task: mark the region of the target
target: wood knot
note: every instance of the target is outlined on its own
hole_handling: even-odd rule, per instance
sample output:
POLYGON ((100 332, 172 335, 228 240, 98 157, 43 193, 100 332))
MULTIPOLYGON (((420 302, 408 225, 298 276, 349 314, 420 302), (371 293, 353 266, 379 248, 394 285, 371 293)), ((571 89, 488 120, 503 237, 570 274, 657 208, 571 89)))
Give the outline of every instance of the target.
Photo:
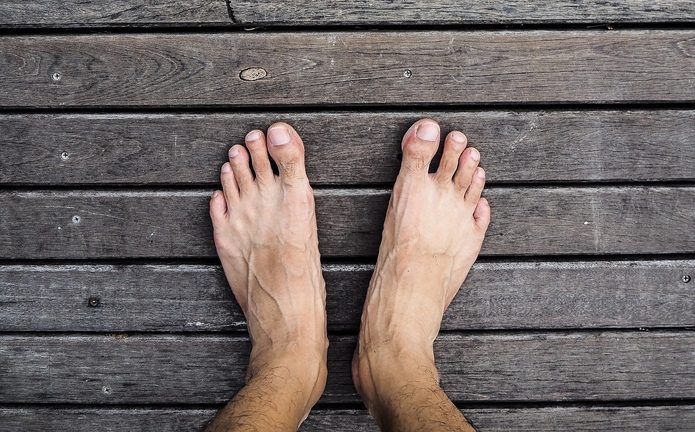
POLYGON ((254 81, 262 79, 267 76, 267 71, 262 68, 254 67, 252 68, 248 68, 241 71, 239 76, 242 80, 247 81, 254 81))

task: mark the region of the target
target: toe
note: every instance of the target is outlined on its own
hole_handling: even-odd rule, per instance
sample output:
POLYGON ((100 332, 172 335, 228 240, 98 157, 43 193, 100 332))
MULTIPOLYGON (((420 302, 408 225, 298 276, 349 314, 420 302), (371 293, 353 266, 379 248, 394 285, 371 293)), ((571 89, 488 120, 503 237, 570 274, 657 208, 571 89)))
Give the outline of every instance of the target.
POLYGON ((478 202, 473 215, 476 223, 479 228, 484 231, 486 230, 490 222, 491 216, 491 212, 489 204, 486 198, 481 198, 478 202))
POLYGON ((265 135, 259 130, 253 130, 247 134, 245 140, 246 146, 250 154, 253 168, 257 180, 260 185, 266 184, 273 179, 273 173, 269 158, 265 135))
POLYGON ((223 189, 224 198, 228 204, 232 205, 238 201, 239 197, 239 189, 234 176, 230 163, 226 162, 221 169, 221 181, 223 189))
POLYGON ((304 162, 304 146, 300 136, 291 126, 285 123, 274 123, 268 130, 268 149, 273 159, 277 164, 281 181, 286 185, 290 186, 300 184, 304 184, 307 180, 304 162))
POLYGON ((450 183, 455 172, 458 166, 459 159, 461 154, 465 148, 467 141, 466 135, 458 131, 454 131, 449 134, 445 140, 443 153, 436 175, 436 179, 441 183, 450 183))
POLYGON ((214 226, 216 226, 224 221, 227 210, 224 194, 220 190, 215 190, 212 194, 210 201, 210 216, 212 220, 214 226))
POLYGON ((234 145, 229 151, 229 161, 237 184, 241 195, 250 191, 254 186, 254 177, 249 164, 249 156, 247 151, 242 145, 234 145))
POLYGON ((406 132, 402 141, 403 158, 401 166, 401 171, 409 172, 428 173, 430 163, 436 152, 439 144, 440 134, 440 129, 438 124, 432 119, 421 119, 412 125, 410 129, 406 132))
POLYGON ((477 167, 471 181, 471 183, 467 190, 465 194, 465 200, 470 203, 477 204, 480 199, 484 187, 485 181, 485 172, 483 168, 477 167))
POLYGON ((458 162, 458 166, 455 174, 454 175, 454 182, 457 189, 463 192, 467 190, 471 183, 473 175, 480 161, 480 154, 476 148, 467 148, 461 155, 458 162))

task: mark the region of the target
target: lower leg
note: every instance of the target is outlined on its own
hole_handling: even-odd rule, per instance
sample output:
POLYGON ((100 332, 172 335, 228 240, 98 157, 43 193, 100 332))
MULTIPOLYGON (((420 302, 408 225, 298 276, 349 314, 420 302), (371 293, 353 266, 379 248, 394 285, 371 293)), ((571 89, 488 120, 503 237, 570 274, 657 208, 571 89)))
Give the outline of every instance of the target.
POLYGON ((363 355, 362 373, 367 375, 360 385, 363 394, 370 394, 367 404, 383 431, 474 431, 465 418, 439 386, 436 368, 431 354, 414 352, 413 342, 409 341, 408 345, 398 348, 398 343, 371 350, 363 355))
POLYGON ((432 347, 438 332, 443 314, 461 286, 478 254, 490 219, 490 209, 486 199, 481 197, 484 181, 484 171, 477 166, 480 156, 476 149, 466 148, 466 137, 456 130, 447 136, 439 168, 435 174, 428 174, 429 165, 439 145, 439 126, 432 120, 425 119, 413 124, 403 139, 403 161, 393 192, 386 217, 379 254, 364 306, 358 346, 353 361, 353 376, 355 383, 367 406, 383 429, 397 431, 474 430, 439 386, 432 347))
POLYGON ((284 355, 275 356, 271 362, 260 366, 252 365, 250 375, 245 387, 239 391, 208 427, 207 432, 250 431, 295 431, 306 416, 323 388, 325 381, 325 368, 313 359, 317 358, 316 354, 287 351, 284 355), (313 367, 309 365, 316 363, 313 367))

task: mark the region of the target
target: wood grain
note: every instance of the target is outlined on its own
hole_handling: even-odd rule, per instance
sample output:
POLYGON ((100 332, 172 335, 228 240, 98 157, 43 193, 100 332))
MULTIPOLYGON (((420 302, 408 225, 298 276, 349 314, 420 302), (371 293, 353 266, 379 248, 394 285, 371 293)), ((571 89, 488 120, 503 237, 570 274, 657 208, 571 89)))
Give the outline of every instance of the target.
POLYGON ((232 22, 228 12, 225 0, 111 0, 107 2, 92 0, 35 0, 31 1, 17 0, 3 0, 0 4, 0 28, 65 27, 75 28, 86 27, 118 27, 135 26, 142 27, 165 26, 201 26, 231 24, 232 22))
MULTIPOLYGON (((675 399, 695 397, 695 358, 692 354, 695 332, 635 332, 541 333, 479 335, 441 335, 435 345, 442 386, 454 401, 578 401, 675 399)), ((138 336, 117 335, 113 336, 0 336, 0 402, 5 403, 193 404, 221 403, 232 397, 243 383, 249 345, 245 337, 213 336, 138 336)), ((322 402, 359 402, 352 383, 350 362, 355 341, 351 336, 332 336, 329 352, 329 376, 322 402)))
POLYGON ((398 2, 386 0, 359 0, 355 1, 341 0, 298 0, 284 1, 232 0, 235 18, 241 23, 259 25, 285 24, 290 25, 409 24, 446 25, 463 24, 566 23, 672 22, 677 21, 690 22, 695 21, 695 12, 691 2, 683 0, 662 0, 651 2, 639 0, 620 1, 588 0, 584 1, 560 0, 547 1, 537 0, 486 1, 482 0, 459 1, 455 0, 409 0, 398 2))
MULTIPOLYGON (((465 284, 445 315, 441 328, 448 330, 562 328, 695 327, 695 299, 692 282, 683 283, 682 276, 695 277, 695 261, 676 261, 590 262, 497 262, 475 264, 465 284)), ((221 268, 207 265, 10 265, 0 267, 0 331, 131 331, 180 332, 245 330, 247 321, 233 299, 221 268)), ((373 265, 325 265, 324 271, 327 287, 327 308, 330 329, 356 331, 373 265)))
POLYGON ((21 36, 0 38, 0 91, 2 107, 211 107, 352 105, 369 106, 388 104, 413 106, 429 104, 466 105, 486 103, 629 102, 695 102, 695 30, 637 30, 605 32, 589 31, 473 31, 291 33, 175 34, 136 34, 64 36, 21 36), (260 80, 242 80, 239 74, 249 68, 262 68, 267 75, 260 80))
MULTIPOLYGON (((560 430, 571 430, 579 432, 593 432, 597 430, 608 430, 618 432, 631 432, 648 426, 652 431, 686 431, 695 419, 695 405, 679 405, 675 406, 628 406, 515 408, 484 408, 462 409, 463 414, 482 432, 506 432, 512 430, 523 432, 556 432, 560 430)), ((49 430, 56 431, 91 432, 96 430, 110 432, 126 432, 152 430, 165 430, 171 432, 188 432, 201 430, 216 413, 215 409, 147 408, 65 408, 59 409, 30 407, 32 408, 0 408, 0 432, 36 432, 49 430)), ((376 424, 365 410, 331 409, 313 409, 300 431, 357 432, 378 431, 376 424)))
MULTIPOLYGON (((72 258, 76 259, 118 257, 215 257, 208 211, 209 191, 15 191, 0 193, 0 258, 72 258)), ((484 255, 525 255, 690 253, 695 251, 695 187, 640 187, 489 188, 486 194, 493 210, 493 219, 483 247, 484 255)), ((323 256, 335 257, 376 256, 390 191, 377 189, 319 189, 316 193, 320 248, 323 256)))
POLYGON ((395 112, 333 113, 136 114, 132 115, 108 114, 56 114, 0 115, 0 183, 10 185, 105 184, 167 184, 171 185, 216 184, 219 180, 219 169, 231 144, 242 143, 247 132, 256 128, 266 128, 275 121, 284 120, 294 125, 302 134, 307 154, 307 172, 314 185, 372 185, 393 183, 398 171, 401 138, 409 126, 424 114, 441 122, 443 135, 457 128, 468 134, 470 144, 481 151, 489 182, 525 182, 695 180, 695 150, 691 139, 695 134, 695 110, 602 111, 553 111, 513 112, 501 111, 402 113, 395 112))
POLYGON ((386 0, 296 0, 286 1, 230 0, 231 13, 227 10, 224 0, 176 0, 156 1, 116 0, 104 3, 91 0, 37 0, 30 2, 19 0, 4 0, 0 5, 0 27, 59 27, 161 26, 256 25, 268 26, 355 25, 385 25, 399 24, 416 25, 572 23, 695 22, 695 13, 690 2, 686 0, 660 0, 649 2, 638 0, 622 1, 588 0, 579 2, 567 0, 543 1, 539 0, 527 1, 522 0, 496 1, 471 0, 464 2, 452 0, 410 0, 396 3, 386 0))

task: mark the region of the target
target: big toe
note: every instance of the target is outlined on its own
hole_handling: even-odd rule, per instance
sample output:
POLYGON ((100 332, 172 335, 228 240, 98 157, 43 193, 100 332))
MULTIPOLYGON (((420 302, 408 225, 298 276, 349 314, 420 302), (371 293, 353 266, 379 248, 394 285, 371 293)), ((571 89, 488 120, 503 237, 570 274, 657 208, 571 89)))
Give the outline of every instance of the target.
POLYGON ((270 126, 267 133, 267 144, 269 152, 278 167, 280 178, 283 183, 287 185, 293 185, 307 181, 304 158, 304 146, 301 138, 294 128, 287 124, 280 122, 270 126))
POLYGON ((440 129, 438 123, 431 119, 421 119, 412 125, 403 138, 402 143, 403 157, 401 167, 401 172, 410 173, 428 173, 430 164, 439 146, 440 134, 440 129))

